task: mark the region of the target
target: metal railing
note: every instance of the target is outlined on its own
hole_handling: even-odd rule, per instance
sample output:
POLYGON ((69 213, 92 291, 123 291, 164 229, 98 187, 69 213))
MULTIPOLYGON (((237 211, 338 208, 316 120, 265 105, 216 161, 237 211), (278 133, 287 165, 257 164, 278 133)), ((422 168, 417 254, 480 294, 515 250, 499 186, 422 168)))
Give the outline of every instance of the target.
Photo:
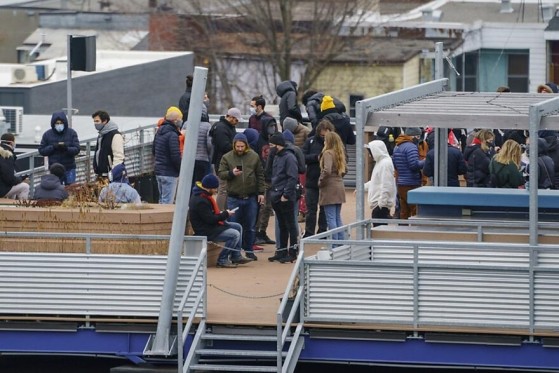
POLYGON ((304 257, 304 251, 302 247, 298 254, 294 268, 291 274, 279 307, 276 314, 277 342, 277 366, 278 372, 288 372, 298 362, 294 358, 294 354, 300 342, 299 339, 303 330, 301 302, 304 296, 304 289, 302 280, 304 277, 303 267, 304 257), (284 362, 282 356, 283 350, 286 342, 290 336, 293 337, 284 362), (295 332, 291 336, 291 326, 298 312, 299 315, 295 332), (294 298, 290 298, 293 289, 296 289, 294 298), (292 301, 292 305, 290 308, 286 306, 292 301), (285 313, 289 308, 289 313, 285 313), (283 324, 285 316, 285 326, 283 324))
MULTIPOLYGON (((129 176, 134 177, 153 170, 153 157, 151 151, 152 144, 156 126, 154 123, 146 126, 141 126, 121 132, 124 137, 125 162, 129 176)), ((95 175, 93 171, 93 151, 96 145, 97 137, 84 139, 80 141, 81 151, 76 157, 76 182, 88 182, 94 180, 95 175)), ((42 157, 37 150, 34 151, 18 154, 18 161, 29 159, 29 169, 17 171, 17 175, 29 175, 30 191, 30 195, 33 195, 34 188, 40 183, 40 177, 48 173, 48 169, 45 165, 39 166, 35 166, 35 157, 42 157)))
MULTIPOLYGON (((298 268, 296 272, 306 274, 302 279, 305 297, 298 306, 304 310, 302 316, 305 323, 354 323, 395 325, 417 331, 435 326, 442 328, 471 328, 492 333, 499 329, 503 333, 514 329, 531 337, 537 333, 556 335, 559 331, 559 314, 555 311, 559 301, 559 244, 533 246, 525 244, 428 240, 375 239, 371 234, 372 219, 348 225, 301 241, 303 247, 310 243, 329 247, 328 256, 317 255, 304 259, 304 271, 298 268), (367 232, 362 238, 339 241, 330 239, 335 231, 353 232, 354 236, 367 232)), ((469 226, 480 232, 480 238, 486 230, 516 227, 525 234, 528 229, 527 222, 502 223, 498 222, 444 222, 410 221, 406 224, 441 227, 440 233, 445 233, 444 226, 469 226)), ((547 228, 557 230, 558 223, 540 223, 547 228)))
POLYGON ((194 268, 192 276, 186 288, 177 311, 177 323, 178 351, 177 355, 178 371, 187 371, 191 360, 201 339, 201 333, 197 333, 195 340, 192 344, 185 362, 183 357, 186 340, 191 329, 195 318, 201 306, 202 312, 200 322, 198 326, 200 332, 204 330, 205 326, 207 307, 207 249, 202 250, 194 268), (202 285, 200 290, 194 300, 192 300, 192 291, 195 285, 195 281, 198 276, 202 276, 202 285), (187 302, 192 302, 191 309, 188 315, 188 320, 185 326, 183 316, 187 302))

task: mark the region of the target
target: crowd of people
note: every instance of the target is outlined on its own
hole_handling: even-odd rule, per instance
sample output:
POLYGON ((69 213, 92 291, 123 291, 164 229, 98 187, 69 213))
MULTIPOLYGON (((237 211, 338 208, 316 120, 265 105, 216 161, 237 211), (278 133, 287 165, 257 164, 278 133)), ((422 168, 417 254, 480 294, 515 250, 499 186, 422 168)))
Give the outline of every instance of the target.
MULTIPOLYGON (((398 128, 380 127, 376 134, 376 139, 368 144, 372 157, 376 163, 370 181, 364 186, 368 192, 368 199, 372 212, 372 218, 385 219, 391 216, 390 210, 400 219, 406 219, 416 214, 416 206, 408 203, 407 196, 409 191, 421 186, 433 184, 434 168, 434 131, 430 128, 409 127, 404 129, 398 128)), ((450 187, 511 188, 528 188, 530 181, 529 146, 530 138, 528 132, 523 130, 505 130, 475 129, 467 133, 466 129, 449 129, 448 136, 447 180, 446 185, 450 187)), ((541 189, 559 189, 559 134, 555 131, 542 130, 538 132, 538 180, 531 180, 532 186, 541 189)))
MULTIPOLYGON (((250 115, 247 129, 239 132, 236 127, 242 120, 241 109, 231 108, 213 124, 208 123, 206 101, 203 106, 196 151, 195 170, 192 181, 193 186, 189 209, 189 218, 195 235, 206 235, 210 240, 224 243, 216 266, 224 269, 259 260, 256 253, 263 250, 261 244, 275 244, 276 251, 268 260, 282 263, 293 262, 297 257, 300 236, 306 237, 342 226, 341 207, 345 200, 345 191, 342 178, 347 173, 347 156, 346 145, 355 145, 355 137, 344 105, 338 100, 321 92, 310 90, 303 95, 303 103, 308 110, 310 122, 305 123, 297 99, 297 84, 292 81, 283 81, 275 88, 279 98, 279 121, 266 111, 266 100, 261 94, 250 99, 250 115), (267 235, 271 215, 275 217, 275 241, 267 235), (305 219, 304 233, 299 230, 299 219, 305 219)), ((156 175, 160 175, 173 164, 170 160, 174 150, 162 142, 158 151, 159 130, 155 141, 156 175), (158 164, 165 165, 158 170, 158 164)), ((186 80, 186 91, 179 101, 180 110, 190 107, 192 79, 189 75, 186 80)), ((184 119, 181 127, 176 123, 173 131, 185 134, 189 121, 184 119)), ((342 232, 334 238, 344 239, 342 232)), ((159 199, 162 204, 173 202, 159 199)), ((188 114, 182 110, 182 120, 188 114)))
MULTIPOLYGON (((301 97, 309 119, 305 123, 298 103, 297 83, 283 80, 275 89, 279 99, 279 121, 266 111, 266 99, 260 95, 251 98, 248 128, 241 132, 236 127, 242 120, 241 110, 232 106, 212 125, 208 115, 208 96, 204 96, 196 146, 189 212, 189 220, 195 234, 224 244, 216 265, 224 269, 259 260, 256 253, 263 250, 261 244, 275 244, 276 251, 268 260, 282 263, 293 262, 298 256, 299 237, 307 237, 343 226, 341 210, 346 198, 343 179, 348 167, 347 145, 355 145, 356 139, 343 103, 330 95, 310 89, 301 97), (271 215, 275 217, 275 240, 267 235, 271 215), (304 219, 304 232, 298 225, 304 219)), ((385 219, 394 216, 405 219, 416 214, 416 206, 407 202, 409 190, 433 183, 435 154, 433 129, 413 127, 402 128, 380 127, 367 147, 375 165, 369 182, 365 184, 372 218, 385 219)), ((526 146, 530 140, 525 131, 476 129, 469 133, 462 129, 449 129, 447 186, 457 187, 463 184, 469 187, 525 188, 530 172, 526 146)), ((24 177, 16 176, 15 138, 11 133, 2 134, 0 146, 0 196, 6 198, 62 201, 69 197, 65 187, 76 182, 76 156, 81 151, 77 134, 70 126, 64 112, 54 112, 51 119, 51 128, 42 135, 39 153, 48 159, 49 174, 43 176, 33 196, 29 196, 29 186, 24 177)), ((174 204, 183 156, 193 80, 192 76, 186 76, 186 89, 177 106, 170 106, 157 126, 153 142, 154 172, 161 204, 174 204)), ((124 138, 106 111, 97 111, 91 115, 98 137, 93 159, 93 169, 98 178, 107 182, 99 194, 99 202, 130 203, 141 204, 140 195, 129 183, 125 165, 124 138)), ((559 188, 559 151, 558 134, 553 131, 539 131, 538 180, 531 182, 539 188, 559 188)), ((556 85, 548 83, 541 89, 556 92, 556 85)), ((332 239, 344 240, 344 232, 337 232, 332 239)))

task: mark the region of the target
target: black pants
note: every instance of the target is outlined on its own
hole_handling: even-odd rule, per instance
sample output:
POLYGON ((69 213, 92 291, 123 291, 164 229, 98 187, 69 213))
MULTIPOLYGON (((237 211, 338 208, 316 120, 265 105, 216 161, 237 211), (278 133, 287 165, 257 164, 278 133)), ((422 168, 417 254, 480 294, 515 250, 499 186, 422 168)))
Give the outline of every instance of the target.
MULTIPOLYGON (((296 223, 294 217, 294 211, 295 205, 293 201, 289 201, 283 202, 272 202, 272 206, 278 220, 279 228, 280 232, 279 243, 280 243, 279 248, 284 249, 298 244, 298 235, 296 227, 296 223), (290 244, 288 247, 288 241, 290 244)), ((278 239, 276 236, 276 240, 278 239)))
MULTIPOLYGON (((386 219, 390 218, 390 210, 386 207, 381 208, 377 206, 372 210, 371 217, 373 219, 386 219)), ((373 227, 375 227, 381 225, 386 225, 386 223, 373 223, 373 227)))
MULTIPOLYGON (((307 209, 307 213, 305 217, 305 236, 311 236, 315 234, 315 229, 317 221, 318 204, 319 196, 319 188, 306 188, 305 193, 307 209)), ((327 224, 325 214, 323 208, 321 207, 318 214, 318 232, 323 232, 327 230, 327 224)))

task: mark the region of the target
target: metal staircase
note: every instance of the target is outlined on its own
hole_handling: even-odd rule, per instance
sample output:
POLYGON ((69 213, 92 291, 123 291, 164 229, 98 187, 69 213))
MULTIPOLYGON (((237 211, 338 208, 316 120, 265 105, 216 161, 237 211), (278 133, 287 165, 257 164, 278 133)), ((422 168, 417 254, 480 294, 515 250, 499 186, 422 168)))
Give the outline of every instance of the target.
POLYGON ((299 332, 298 337, 287 337, 285 347, 278 352, 278 343, 277 330, 271 329, 221 328, 217 327, 207 328, 200 325, 189 354, 187 358, 183 372, 220 371, 259 372, 293 372, 304 343, 304 339, 299 332))

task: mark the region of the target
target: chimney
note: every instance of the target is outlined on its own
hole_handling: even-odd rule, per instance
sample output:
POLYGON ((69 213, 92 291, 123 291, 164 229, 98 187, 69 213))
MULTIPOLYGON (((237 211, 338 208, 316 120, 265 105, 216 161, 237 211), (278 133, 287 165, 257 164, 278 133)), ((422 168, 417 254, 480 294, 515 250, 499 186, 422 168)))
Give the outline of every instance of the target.
POLYGON ((501 0, 501 4, 500 13, 510 13, 514 12, 514 10, 511 4, 511 0, 501 0))

